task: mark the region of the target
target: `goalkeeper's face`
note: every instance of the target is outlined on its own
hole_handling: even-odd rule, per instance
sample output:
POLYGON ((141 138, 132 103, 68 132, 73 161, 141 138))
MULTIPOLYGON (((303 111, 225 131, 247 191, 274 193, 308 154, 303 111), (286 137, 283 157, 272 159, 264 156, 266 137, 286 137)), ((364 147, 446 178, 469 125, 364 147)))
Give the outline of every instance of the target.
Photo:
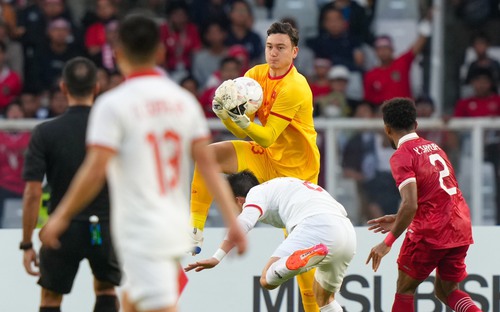
POLYGON ((298 52, 298 47, 292 45, 289 35, 277 33, 279 34, 272 34, 267 37, 265 54, 267 63, 272 69, 277 70, 283 69, 286 70, 290 67, 298 52))

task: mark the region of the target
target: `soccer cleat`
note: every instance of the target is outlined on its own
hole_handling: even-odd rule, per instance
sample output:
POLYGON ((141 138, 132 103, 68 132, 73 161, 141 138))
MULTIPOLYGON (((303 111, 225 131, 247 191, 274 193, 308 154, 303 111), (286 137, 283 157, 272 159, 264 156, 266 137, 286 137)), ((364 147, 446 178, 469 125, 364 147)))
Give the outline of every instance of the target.
POLYGON ((300 269, 309 268, 317 264, 325 258, 328 253, 328 248, 323 244, 319 244, 312 247, 306 249, 300 250, 295 251, 292 255, 290 255, 286 262, 286 267, 290 270, 296 270, 300 269))

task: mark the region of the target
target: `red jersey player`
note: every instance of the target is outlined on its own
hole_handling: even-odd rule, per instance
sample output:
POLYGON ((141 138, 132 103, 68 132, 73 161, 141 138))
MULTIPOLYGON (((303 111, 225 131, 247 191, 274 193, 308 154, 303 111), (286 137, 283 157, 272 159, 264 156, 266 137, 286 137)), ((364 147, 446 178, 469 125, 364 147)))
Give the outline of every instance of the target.
POLYGON ((453 169, 445 153, 437 144, 419 137, 415 132, 417 126, 415 105, 412 100, 404 98, 395 98, 384 103, 382 110, 386 133, 396 151, 390 159, 391 169, 402 199, 397 215, 388 215, 368 221, 370 230, 388 234, 384 241, 372 248, 366 263, 372 262, 373 271, 377 270, 383 257, 389 252, 394 241, 407 229, 407 233, 398 258, 398 272, 397 289, 392 311, 413 312, 414 308, 413 296, 419 284, 436 268, 435 296, 457 312, 472 312, 481 311, 467 294, 458 288, 460 282, 467 276, 465 262, 464 262, 469 245, 473 243, 469 209, 458 186, 453 169))

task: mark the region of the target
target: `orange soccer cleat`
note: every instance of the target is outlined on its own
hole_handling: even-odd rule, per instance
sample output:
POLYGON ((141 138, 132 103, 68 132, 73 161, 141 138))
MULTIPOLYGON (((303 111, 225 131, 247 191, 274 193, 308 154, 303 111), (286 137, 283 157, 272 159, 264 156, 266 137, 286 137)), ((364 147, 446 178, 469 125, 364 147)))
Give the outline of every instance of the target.
POLYGON ((304 269, 310 268, 317 264, 325 258, 328 253, 328 248, 323 244, 319 244, 312 247, 306 249, 300 250, 295 251, 292 255, 290 255, 286 262, 286 266, 289 270, 293 270, 304 269))

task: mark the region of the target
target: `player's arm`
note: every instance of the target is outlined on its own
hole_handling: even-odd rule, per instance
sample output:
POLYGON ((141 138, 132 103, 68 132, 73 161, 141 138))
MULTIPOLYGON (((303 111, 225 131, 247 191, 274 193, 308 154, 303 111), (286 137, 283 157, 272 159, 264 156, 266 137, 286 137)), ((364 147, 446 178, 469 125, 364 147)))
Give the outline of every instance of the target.
MULTIPOLYGON (((211 258, 206 259, 190 264, 185 267, 185 271, 190 271, 194 269, 197 272, 217 266, 226 255, 226 254, 230 252, 235 245, 228 235, 221 244, 218 250, 214 254, 211 258)), ((246 207, 242 212, 237 219, 237 224, 233 225, 239 228, 246 234, 252 229, 254 228, 258 220, 261 215, 261 210, 254 207, 246 207)))
POLYGON ((88 204, 98 193, 102 188, 106 180, 106 169, 108 162, 115 156, 116 151, 110 148, 98 146, 90 146, 84 161, 80 168, 73 179, 68 190, 58 206, 52 214, 47 223, 40 233, 40 237, 43 243, 50 247, 55 248, 59 246, 58 238, 65 230, 69 224, 70 220, 88 204))
POLYGON ((23 197, 23 214, 22 218, 23 230, 22 244, 24 247, 23 264, 27 273, 34 276, 38 276, 40 272, 34 271, 32 264, 36 267, 38 266, 38 262, 35 250, 27 247, 32 244, 32 236, 38 220, 40 205, 42 194, 42 182, 38 181, 27 181, 25 187, 23 197))
POLYGON ((209 191, 213 196, 222 214, 225 224, 229 227, 229 231, 228 235, 229 239, 237 245, 239 254, 245 253, 246 248, 246 237, 237 224, 235 214, 237 208, 235 202, 231 189, 228 183, 220 174, 221 170, 216 160, 214 152, 208 147, 209 139, 201 139, 194 142, 192 146, 192 157, 197 163, 198 169, 204 180, 209 191))
POLYGON ((380 264, 382 259, 390 250, 393 243, 407 228, 411 223, 416 213, 418 207, 417 192, 417 186, 415 182, 410 182, 401 188, 400 192, 401 196, 401 203, 397 213, 391 230, 386 237, 383 242, 372 248, 372 249, 366 262, 368 264, 372 259, 372 269, 376 272, 380 264))

